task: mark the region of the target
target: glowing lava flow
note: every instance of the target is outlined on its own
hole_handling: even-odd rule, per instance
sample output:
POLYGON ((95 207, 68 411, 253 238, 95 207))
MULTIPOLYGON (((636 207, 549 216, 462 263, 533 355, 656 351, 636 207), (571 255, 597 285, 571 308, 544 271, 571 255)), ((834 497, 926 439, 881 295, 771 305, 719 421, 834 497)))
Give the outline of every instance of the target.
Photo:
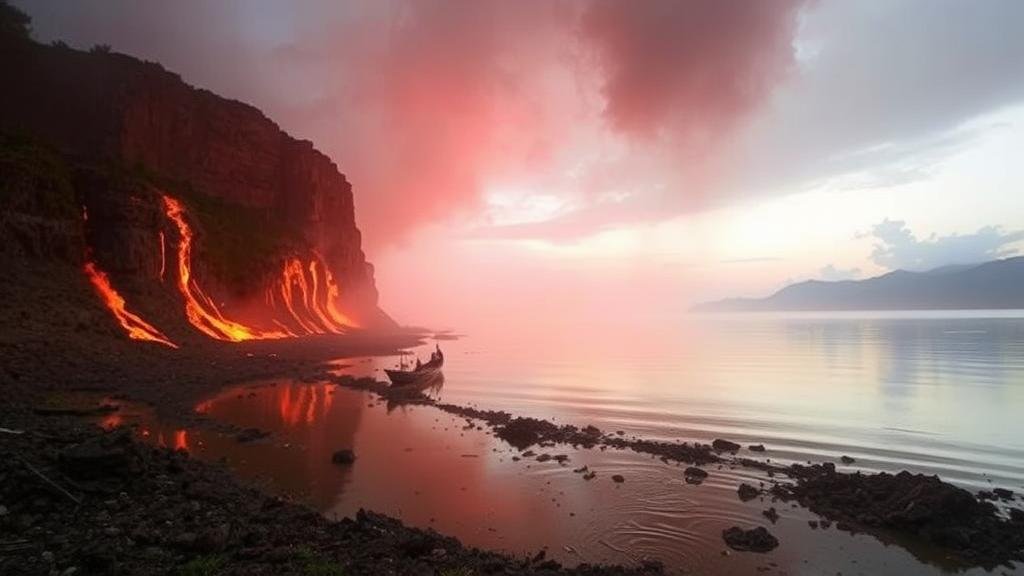
MULTIPOLYGON (((340 295, 340 290, 330 270, 324 265, 324 283, 327 288, 327 297, 326 299, 327 313, 334 323, 344 327, 357 328, 361 326, 350 317, 337 309, 337 301, 340 295)), ((311 270, 314 268, 311 262, 311 270)))
POLYGON ((163 231, 159 231, 160 251, 160 263, 159 278, 162 283, 164 281, 166 266, 166 255, 165 236, 163 231))
POLYGON ((278 301, 282 303, 286 312, 306 334, 343 333, 352 328, 358 327, 357 323, 341 312, 337 306, 340 290, 333 276, 316 253, 305 267, 300 259, 292 258, 285 262, 276 292, 273 287, 268 290, 267 302, 276 309, 278 301))
POLYGON ((84 266, 84 270, 97 292, 131 339, 157 342, 173 348, 178 347, 156 328, 135 314, 129 312, 126 308, 126 303, 124 299, 112 286, 108 277, 103 271, 99 270, 93 262, 87 261, 84 266))
POLYGON ((268 332, 255 329, 225 318, 211 300, 191 277, 191 265, 192 231, 185 219, 183 205, 177 200, 165 195, 163 201, 166 215, 177 227, 180 238, 177 251, 178 273, 178 288, 185 300, 186 317, 190 323, 203 333, 215 339, 231 341, 239 341, 257 339, 282 338, 289 336, 284 332, 268 332))
POLYGON ((291 258, 285 261, 280 278, 267 289, 266 302, 280 317, 271 319, 280 331, 265 331, 225 318, 212 299, 205 293, 191 276, 191 256, 193 233, 186 219, 184 206, 177 200, 165 195, 163 201, 166 215, 176 225, 180 238, 177 249, 178 287, 185 301, 186 317, 193 326, 212 338, 231 341, 293 337, 297 335, 325 334, 329 333, 340 334, 359 325, 338 309, 340 289, 329 269, 316 252, 306 265, 300 258, 291 258))

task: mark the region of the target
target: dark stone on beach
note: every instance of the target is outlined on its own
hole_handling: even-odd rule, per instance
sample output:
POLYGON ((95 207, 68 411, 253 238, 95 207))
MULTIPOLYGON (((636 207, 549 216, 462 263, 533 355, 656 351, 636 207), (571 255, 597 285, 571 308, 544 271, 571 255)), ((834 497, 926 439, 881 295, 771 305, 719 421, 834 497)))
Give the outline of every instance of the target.
MULTIPOLYGON (((966 490, 942 481, 936 476, 903 472, 897 474, 881 473, 871 475, 841 473, 826 465, 791 465, 786 473, 797 482, 792 485, 777 485, 771 494, 786 501, 795 500, 817 514, 827 517, 841 530, 895 533, 912 536, 945 550, 952 557, 985 567, 994 567, 1009 561, 1024 561, 1024 532, 1019 525, 1000 516, 992 503, 980 500, 966 490)), ((828 527, 823 520, 821 526, 828 527)))
POLYGON ((762 514, 769 520, 774 524, 778 521, 779 515, 777 511, 773 506, 768 509, 763 511, 762 514))
POLYGON ((708 477, 708 473, 703 469, 696 467, 687 467, 684 472, 684 479, 688 484, 699 485, 708 477))
POLYGON ((268 437, 271 433, 255 428, 247 428, 236 435, 236 441, 243 443, 251 442, 268 437))
POLYGON ((541 463, 546 462, 552 459, 552 456, 549 454, 543 453, 545 454, 541 454, 536 457, 536 461, 541 463))
POLYGON ((763 444, 758 444, 754 445, 749 445, 748 448, 750 451, 757 452, 765 452, 766 448, 763 444))
POLYGON ((583 475, 583 479, 588 481, 591 480, 596 477, 596 472, 591 471, 583 475))
POLYGON ((738 451, 741 447, 740 445, 730 441, 722 439, 715 439, 712 444, 713 449, 720 452, 734 452, 738 451))
POLYGON ((818 521, 810 520, 807 522, 811 529, 818 529, 819 525, 818 521))
POLYGON ((625 478, 621 475, 616 474, 611 477, 612 481, 616 483, 621 483, 625 482, 625 478))
POLYGON ((723 531, 723 538, 727 545, 731 548, 738 551, 747 551, 761 553, 765 553, 774 549, 779 545, 777 538, 770 534, 767 529, 763 527, 759 527, 749 530, 745 530, 735 526, 723 531))
POLYGON ((846 455, 844 455, 840 458, 842 463, 847 465, 855 463, 855 459, 846 455))
POLYGON ((554 456, 554 461, 555 459, 558 463, 563 464, 569 460, 568 456, 563 454, 559 454, 554 456))
POLYGON ((349 449, 342 449, 335 452, 332 456, 332 461, 334 464, 345 465, 350 465, 354 463, 356 457, 353 451, 349 449))
POLYGON ((511 420, 505 424, 496 428, 496 435, 513 446, 521 450, 542 442, 547 436, 557 434, 559 428, 550 422, 538 419, 518 417, 511 420))
POLYGON ((737 491, 739 498, 745 502, 757 498, 760 493, 758 489, 750 485, 745 483, 741 483, 737 491))
POLYGON ((1009 511, 1009 516, 1012 522, 1017 523, 1024 523, 1024 510, 1017 508, 1011 508, 1009 511))
POLYGON ((992 491, 996 497, 1002 500, 1011 500, 1014 496, 1014 492, 1011 490, 1003 488, 996 488, 992 491))
POLYGON ((139 471, 140 457, 137 446, 133 444, 127 431, 118 431, 90 438, 80 443, 65 448, 60 454, 60 464, 62 471, 70 477, 81 480, 99 479, 115 476, 122 477, 129 476, 139 471))

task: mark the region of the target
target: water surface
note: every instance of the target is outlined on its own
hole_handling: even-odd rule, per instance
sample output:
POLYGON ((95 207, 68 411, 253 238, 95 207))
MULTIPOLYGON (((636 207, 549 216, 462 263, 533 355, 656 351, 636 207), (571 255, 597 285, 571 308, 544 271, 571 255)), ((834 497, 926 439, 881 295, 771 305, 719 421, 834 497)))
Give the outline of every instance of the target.
MULTIPOLYGON (((578 327, 522 337, 496 332, 440 342, 447 355, 444 385, 429 392, 447 402, 504 410, 652 438, 709 441, 720 436, 745 444, 763 442, 772 461, 837 461, 841 454, 857 458, 848 469, 932 472, 972 490, 1002 486, 1024 492, 1024 362, 1024 313, 945 313, 774 315, 695 317, 669 329, 612 332, 578 327)), ((361 506, 394 515, 413 525, 435 528, 471 544, 525 554, 546 546, 550 555, 567 562, 627 562, 654 557, 689 573, 756 572, 800 574, 931 574, 959 570, 939 552, 911 543, 809 528, 813 513, 764 500, 741 503, 734 492, 739 482, 766 482, 756 471, 710 467, 711 477, 701 486, 686 485, 680 467, 630 452, 552 448, 535 451, 571 456, 566 466, 524 458, 507 445, 461 419, 429 407, 392 407, 364 393, 328 384, 278 380, 229 389, 198 407, 216 421, 273 431, 270 439, 240 445, 231 434, 203 431, 146 430, 206 458, 226 457, 240 473, 306 502, 329 515, 351 515, 361 506), (783 544, 768 555, 726 553, 720 531, 731 526, 767 525, 783 544), (338 448, 354 448, 359 458, 351 468, 332 465, 329 455, 338 448), (775 505, 783 518, 773 526, 760 512, 775 505), (572 470, 585 465, 599 476, 588 482, 572 470), (622 485, 609 481, 614 473, 627 478, 622 485)), ((376 375, 396 362, 392 357, 338 361, 340 372, 376 375)))

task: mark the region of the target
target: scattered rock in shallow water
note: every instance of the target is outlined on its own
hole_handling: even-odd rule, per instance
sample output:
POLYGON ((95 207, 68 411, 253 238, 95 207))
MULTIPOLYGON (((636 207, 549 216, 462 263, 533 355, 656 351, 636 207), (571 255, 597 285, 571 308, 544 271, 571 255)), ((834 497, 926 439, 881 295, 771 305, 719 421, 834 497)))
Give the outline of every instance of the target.
POLYGON ((684 472, 684 479, 688 484, 699 485, 708 477, 708 473, 703 469, 696 467, 687 467, 684 472))
POLYGON ((713 449, 717 451, 724 452, 734 452, 738 451, 741 447, 740 445, 730 441, 722 439, 715 439, 712 444, 713 449))
POLYGON ((744 530, 735 526, 723 531, 723 538, 727 545, 731 548, 738 551, 747 551, 760 553, 764 553, 772 550, 777 547, 779 543, 776 537, 769 533, 767 529, 763 527, 759 527, 749 530, 744 530))
POLYGON ((535 453, 531 450, 527 450, 520 455, 525 458, 530 458, 535 456, 535 453))
POLYGON ((765 446, 762 444, 755 444, 757 445, 752 445, 748 446, 748 450, 755 452, 765 452, 766 450, 765 446))
POLYGON ((546 454, 540 454, 540 455, 536 457, 536 461, 541 462, 541 463, 546 462, 552 459, 552 455, 544 453, 546 454))
POLYGON ((558 426, 544 420, 526 417, 516 417, 503 425, 496 428, 496 435, 516 448, 523 449, 535 444, 543 444, 547 437, 557 434, 559 430, 558 426))
POLYGON ((563 464, 569 460, 569 456, 562 454, 558 454, 560 455, 555 455, 554 458, 558 463, 563 464))
POLYGON ((583 479, 588 481, 591 480, 596 477, 596 472, 591 471, 583 475, 583 479))
POLYGON ((625 478, 621 475, 616 474, 611 477, 612 481, 616 483, 621 483, 625 482, 625 478))
POLYGON ((350 449, 342 449, 335 452, 332 456, 332 461, 334 464, 345 465, 349 465, 353 464, 356 458, 354 452, 350 449))
POLYGON ((1002 500, 1011 500, 1014 496, 1014 492, 1011 490, 1003 488, 996 488, 991 492, 998 498, 1002 500))
POLYGON ((811 529, 818 529, 819 524, 818 522, 813 520, 809 520, 808 523, 811 529))
POLYGON ((745 502, 753 499, 757 497, 761 493, 758 489, 750 485, 745 483, 741 483, 737 491, 738 495, 741 500, 745 502))
POLYGON ((586 473, 589 471, 588 466, 585 465, 581 467, 573 470, 574 473, 586 473))
POLYGON ((840 459, 842 463, 847 465, 855 463, 855 459, 849 456, 845 455, 842 455, 840 459))
POLYGON ((763 511, 762 514, 770 521, 774 524, 778 521, 779 515, 777 511, 773 506, 768 509, 763 511))
POLYGON ((255 428, 248 428, 236 435, 236 441, 243 443, 251 442, 268 437, 271 433, 255 428))

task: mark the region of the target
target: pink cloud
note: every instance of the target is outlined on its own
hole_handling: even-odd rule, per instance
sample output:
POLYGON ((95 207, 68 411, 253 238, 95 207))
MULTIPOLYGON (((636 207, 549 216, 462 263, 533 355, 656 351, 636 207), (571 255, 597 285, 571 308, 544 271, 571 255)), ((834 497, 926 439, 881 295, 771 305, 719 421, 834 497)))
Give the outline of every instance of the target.
POLYGON ((751 2, 742 0, 717 0, 620 2, 612 0, 596 0, 583 16, 583 34, 595 46, 604 78, 603 90, 607 100, 606 116, 616 129, 633 135, 648 136, 658 133, 673 132, 673 139, 705 141, 727 131, 762 101, 790 66, 793 59, 792 40, 797 12, 803 0, 771 0, 751 2))

